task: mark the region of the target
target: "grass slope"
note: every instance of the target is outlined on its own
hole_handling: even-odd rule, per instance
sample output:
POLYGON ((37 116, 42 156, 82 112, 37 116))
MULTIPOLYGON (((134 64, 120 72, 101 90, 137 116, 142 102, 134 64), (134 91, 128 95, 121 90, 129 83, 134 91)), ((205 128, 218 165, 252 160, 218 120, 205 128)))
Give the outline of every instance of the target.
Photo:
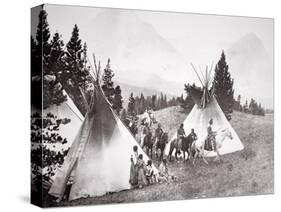
MULTIPOLYGON (((268 194, 273 193, 274 184, 273 161, 274 138, 273 115, 268 115, 264 117, 250 115, 234 111, 231 123, 246 148, 242 151, 222 156, 223 162, 219 163, 214 162, 209 159, 210 163, 208 166, 201 161, 197 161, 197 165, 193 167, 190 162, 180 163, 173 162, 169 163, 169 168, 171 173, 177 176, 177 180, 168 184, 158 184, 139 189, 130 190, 99 197, 79 199, 71 202, 63 202, 60 204, 65 206, 72 205, 136 202, 150 201, 177 200, 195 198, 219 197, 245 195, 268 194)), ((186 118, 186 114, 182 112, 181 107, 171 107, 156 112, 155 115, 158 121, 162 124, 165 131, 168 131, 170 137, 174 134, 180 123, 186 118)), ((157 166, 158 161, 154 161, 157 166)))

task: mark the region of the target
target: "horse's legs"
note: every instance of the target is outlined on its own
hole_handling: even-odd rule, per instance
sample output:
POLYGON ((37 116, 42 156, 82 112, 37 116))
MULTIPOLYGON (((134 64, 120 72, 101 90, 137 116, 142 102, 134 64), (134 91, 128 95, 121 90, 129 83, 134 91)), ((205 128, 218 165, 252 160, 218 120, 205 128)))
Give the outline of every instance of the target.
POLYGON ((185 162, 185 151, 183 151, 183 162, 185 162))
POLYGON ((161 153, 160 154, 160 160, 164 159, 163 158, 163 156, 164 148, 163 150, 161 149, 160 148, 161 153))
POLYGON ((172 153, 174 149, 174 147, 170 146, 169 155, 169 161, 171 161, 172 155, 172 153))
POLYGON ((216 160, 221 161, 221 158, 218 150, 216 152, 217 154, 216 158, 213 160, 218 161, 216 160))
POLYGON ((179 152, 180 151, 176 150, 175 155, 176 161, 178 161, 178 156, 179 152))
POLYGON ((158 148, 156 146, 156 158, 158 158, 158 148))
POLYGON ((195 149, 195 154, 193 160, 193 164, 195 167, 195 161, 198 155, 198 151, 196 150, 195 149))
POLYGON ((202 159, 205 164, 208 164, 208 161, 205 159, 204 154, 204 150, 200 150, 202 151, 201 154, 202 159))
POLYGON ((192 157, 191 144, 188 148, 188 159, 191 159, 192 157))

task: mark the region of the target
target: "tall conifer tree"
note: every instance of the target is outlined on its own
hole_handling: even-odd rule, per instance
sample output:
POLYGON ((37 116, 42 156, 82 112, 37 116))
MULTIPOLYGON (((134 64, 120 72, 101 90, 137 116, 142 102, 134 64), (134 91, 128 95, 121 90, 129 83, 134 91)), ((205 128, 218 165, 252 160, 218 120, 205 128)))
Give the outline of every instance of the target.
POLYGON ((212 86, 213 86, 214 92, 219 104, 225 115, 228 120, 232 119, 231 118, 231 114, 233 109, 234 101, 234 95, 233 84, 234 82, 229 71, 229 67, 227 64, 225 55, 224 50, 221 55, 221 57, 217 64, 215 68, 215 74, 212 86))

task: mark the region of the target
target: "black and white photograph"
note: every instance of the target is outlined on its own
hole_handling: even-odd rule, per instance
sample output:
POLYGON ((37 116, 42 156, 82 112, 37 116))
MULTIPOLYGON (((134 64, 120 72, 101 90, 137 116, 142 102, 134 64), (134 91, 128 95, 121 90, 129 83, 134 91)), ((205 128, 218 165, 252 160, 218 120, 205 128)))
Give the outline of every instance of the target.
POLYGON ((31 203, 41 207, 51 207, 132 203, 274 194, 274 18, 268 18, 233 16, 160 11, 46 4, 31 8, 30 56, 31 60, 31 127, 31 203))

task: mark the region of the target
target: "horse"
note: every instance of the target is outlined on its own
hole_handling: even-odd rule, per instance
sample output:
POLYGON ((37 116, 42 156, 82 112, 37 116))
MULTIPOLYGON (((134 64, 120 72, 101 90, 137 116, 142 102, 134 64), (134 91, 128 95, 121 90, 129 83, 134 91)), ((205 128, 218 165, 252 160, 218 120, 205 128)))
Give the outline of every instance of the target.
POLYGON ((182 149, 184 161, 185 161, 185 153, 187 153, 187 159, 191 159, 193 155, 192 156, 191 148, 192 144, 197 140, 197 138, 196 134, 189 134, 188 136, 183 138, 182 141, 182 149))
POLYGON ((152 154, 153 150, 152 152, 154 142, 153 141, 152 132, 150 132, 146 135, 145 135, 143 143, 143 147, 147 148, 146 149, 147 155, 149 155, 149 151, 152 159, 152 154))
MULTIPOLYGON (((222 160, 219 158, 221 157, 220 153, 220 149, 221 149, 226 138, 230 138, 232 141, 233 137, 232 134, 227 127, 226 129, 218 131, 215 136, 215 147, 216 147, 213 151, 217 153, 217 155, 215 159, 215 161, 220 160, 218 161, 222 160)), ((200 141, 198 139, 197 141, 193 143, 191 149, 193 153, 194 151, 193 164, 194 165, 195 165, 195 161, 197 157, 202 157, 203 160, 207 165, 208 163, 205 158, 205 148, 204 150, 206 139, 200 141)))
POLYGON ((156 156, 158 159, 158 153, 157 153, 160 148, 160 160, 164 159, 163 158, 163 155, 165 147, 168 142, 168 134, 167 132, 163 132, 159 137, 158 141, 157 139, 156 148, 156 156))
POLYGON ((136 123, 134 122, 130 122, 129 127, 130 132, 132 133, 135 138, 138 133, 138 128, 136 123))
POLYGON ((185 153, 187 153, 189 159, 192 156, 191 151, 191 147, 194 142, 197 138, 198 137, 195 137, 191 134, 190 133, 187 137, 183 137, 181 140, 181 145, 180 143, 177 138, 176 138, 171 141, 170 148, 168 156, 169 156, 169 160, 171 161, 171 156, 174 150, 175 149, 176 149, 175 156, 176 160, 178 160, 178 154, 180 154, 182 150, 183 154, 184 162, 185 160, 185 153))
POLYGON ((127 118, 123 120, 122 120, 125 125, 136 139, 136 135, 138 134, 138 128, 136 122, 137 121, 132 121, 131 119, 127 118))
POLYGON ((147 111, 146 110, 143 114, 142 116, 141 114, 141 124, 144 125, 148 124, 149 127, 151 127, 153 123, 154 124, 157 123, 157 122, 154 116, 151 112, 147 111))

